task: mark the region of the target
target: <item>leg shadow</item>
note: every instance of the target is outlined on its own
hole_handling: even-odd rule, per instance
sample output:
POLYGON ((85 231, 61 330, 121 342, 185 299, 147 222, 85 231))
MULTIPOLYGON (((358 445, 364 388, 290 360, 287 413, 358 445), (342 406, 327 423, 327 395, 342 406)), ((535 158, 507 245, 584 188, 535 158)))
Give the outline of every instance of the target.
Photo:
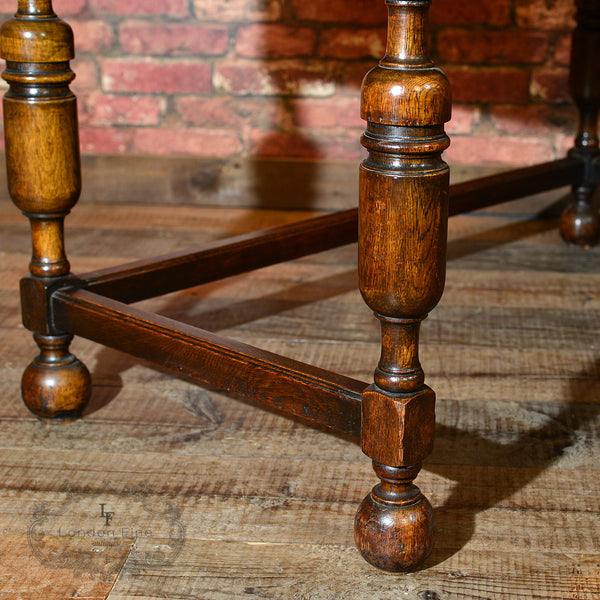
POLYGON ((439 425, 436 432, 436 448, 424 468, 429 471, 447 478, 449 470, 454 474, 454 488, 442 506, 435 508, 438 532, 438 547, 428 561, 427 566, 445 561, 468 543, 475 531, 477 514, 498 505, 524 487, 555 463, 577 444, 585 442, 587 424, 594 420, 600 412, 600 360, 584 369, 568 383, 564 402, 559 405, 547 404, 543 413, 547 421, 542 427, 531 429, 514 441, 507 443, 498 442, 470 431, 439 425), (509 478, 490 477, 484 481, 485 488, 473 481, 473 472, 467 465, 457 463, 454 469, 446 463, 449 455, 467 456, 477 460, 477 467, 493 466, 499 475, 502 467, 522 470, 516 483, 509 478), (553 409, 558 408, 558 412, 553 415, 553 409))

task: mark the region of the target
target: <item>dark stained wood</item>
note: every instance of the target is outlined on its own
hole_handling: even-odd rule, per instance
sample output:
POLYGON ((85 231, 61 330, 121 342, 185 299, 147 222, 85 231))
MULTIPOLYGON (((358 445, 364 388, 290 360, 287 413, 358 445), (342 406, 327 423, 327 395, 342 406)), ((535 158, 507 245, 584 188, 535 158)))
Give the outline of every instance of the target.
MULTIPOLYGON (((289 217, 292 211, 340 211, 357 207, 358 169, 356 163, 349 161, 324 162, 306 159, 252 158, 213 159, 201 157, 120 155, 94 155, 84 154, 81 158, 82 175, 84 183, 80 202, 74 216, 80 215, 85 205, 92 204, 98 208, 102 204, 118 207, 152 206, 177 207, 177 212, 196 206, 204 206, 274 210, 284 210, 289 217), (131 180, 131 171, 139 174, 136 183, 131 180), (257 171, 261 174, 260 185, 256 182, 257 171), (100 175, 107 172, 111 173, 111 178, 100 175), (310 192, 305 190, 310 183, 310 192)), ((454 165, 450 172, 451 184, 474 179, 501 172, 503 167, 496 165, 454 165)), ((0 169, 0 199, 6 196, 6 171, 0 169)), ((73 216, 69 220, 69 238, 73 227, 73 216)), ((537 201, 532 204, 532 212, 537 211, 537 201)), ((236 235, 236 229, 229 229, 229 235, 236 235)), ((69 239, 70 254, 74 253, 69 239)), ((528 207, 518 204, 522 211, 528 207)))
POLYGON ((243 235, 212 243, 197 249, 168 255, 83 275, 80 277, 90 291, 129 303, 201 284, 354 242, 357 236, 356 209, 331 215, 321 216, 298 223, 243 235))
POLYGON ((73 420, 80 417, 91 396, 91 376, 86 366, 68 351, 72 336, 68 335, 43 336, 35 334, 34 338, 40 349, 40 353, 25 370, 22 381, 22 394, 28 408, 40 419, 49 422, 64 422, 73 420))
POLYGON ((414 393, 403 396, 393 396, 382 394, 379 388, 372 386, 363 392, 361 406, 362 428, 370 432, 371 436, 362 436, 361 447, 366 456, 376 455, 388 465, 405 465, 418 464, 433 450, 435 393, 425 385, 414 393), (385 446, 379 441, 383 436, 388 442, 385 446))
MULTIPOLYGON (((11 86, 4 97, 4 127, 9 190, 12 200, 30 219, 33 251, 29 268, 31 278, 44 279, 43 286, 55 284, 69 274, 70 268, 64 249, 63 220, 79 198, 81 183, 76 99, 68 87, 74 76, 68 61, 74 57, 73 38, 70 26, 56 18, 50 0, 19 0, 16 16, 4 24, 0 33, 0 54, 7 62, 3 77, 11 86)), ((83 411, 90 395, 90 376, 84 365, 67 351, 71 337, 62 335, 51 336, 45 317, 39 316, 31 319, 41 327, 34 329, 41 353, 25 372, 22 385, 23 400, 33 413, 45 420, 63 421, 75 418, 83 411)), ((47 310, 37 302, 37 307, 44 316, 47 310)))
POLYGON ((575 202, 562 219, 563 236, 582 245, 594 242, 600 228, 600 218, 590 204, 597 175, 590 163, 599 155, 597 128, 600 88, 596 58, 600 49, 600 0, 578 0, 578 28, 574 34, 571 87, 582 117, 575 147, 568 158, 449 189, 448 168, 440 156, 449 143, 443 124, 450 119, 451 96, 447 79, 428 57, 427 13, 431 0, 385 0, 389 10, 388 43, 385 57, 364 79, 361 113, 368 125, 361 141, 370 154, 361 166, 359 209, 216 243, 203 248, 88 274, 78 281, 72 278, 64 247, 63 220, 78 200, 81 186, 76 102, 68 86, 74 75, 68 65, 74 54, 71 29, 54 15, 51 0, 19 0, 17 15, 2 27, 0 50, 8 65, 3 76, 10 86, 4 101, 4 109, 9 191, 14 202, 30 219, 33 250, 29 277, 22 282, 24 325, 33 331, 41 353, 25 371, 21 390, 28 409, 43 421, 70 421, 82 413, 91 394, 89 370, 68 351, 73 333, 148 360, 186 378, 345 435, 361 437, 361 444, 381 482, 362 502, 355 519, 355 541, 362 554, 371 564, 390 572, 416 569, 432 552, 434 525, 432 506, 413 483, 433 446, 435 393, 426 385, 418 354, 420 323, 439 302, 444 288, 447 253, 446 235, 448 216, 569 183, 574 184, 575 202), (359 237, 359 287, 363 298, 381 323, 381 353, 372 385, 339 375, 134 308, 104 295, 133 302, 350 243, 359 237))
POLYGON ((367 561, 384 570, 392 572, 403 571, 421 564, 428 558, 431 552, 435 530, 433 509, 429 501, 412 482, 417 476, 421 466, 407 467, 391 467, 373 461, 373 468, 381 481, 363 501, 357 512, 355 522, 355 537, 356 543, 363 556, 367 561))
POLYGON ((584 162, 574 157, 570 157, 533 166, 509 171, 460 183, 450 186, 449 215, 453 216, 495 205, 504 202, 583 181, 585 170, 584 162))
MULTIPOLYGON (((560 243, 554 222, 517 217, 521 211, 451 218, 449 245, 462 250, 449 261, 444 298, 422 327, 421 354, 429 385, 438 391, 436 445, 418 477, 436 512, 437 543, 423 570, 397 577, 368 567, 353 546, 352 519, 365 491, 373 484, 373 470, 358 446, 161 373, 128 356, 77 337, 72 347, 93 371, 95 384, 90 408, 80 422, 50 428, 31 417, 17 399, 22 366, 32 355, 29 337, 18 325, 18 278, 28 259, 26 220, 8 203, 0 204, 2 344, 0 379, 0 418, 4 492, 0 496, 0 518, 3 592, 7 597, 58 600, 77 593, 93 599, 145 597, 177 600, 186 595, 207 599, 311 596, 323 600, 389 598, 405 595, 408 600, 423 600, 426 594, 475 600, 504 598, 597 600, 600 588, 597 554, 600 524, 598 377, 600 296, 599 247, 586 251, 560 243), (124 489, 146 485, 143 500, 152 506, 166 496, 181 512, 188 534, 177 564, 139 570, 129 556, 115 581, 96 581, 88 574, 39 564, 26 539, 34 505, 61 506, 70 482, 81 495, 71 514, 82 525, 97 502, 108 501, 116 511, 138 517, 124 489), (106 496, 106 480, 119 493, 106 496)), ((215 330, 304 362, 319 364, 368 382, 379 352, 377 329, 353 284, 356 248, 346 247, 152 301, 152 309, 194 323, 211 320, 215 330), (349 270, 338 293, 322 297, 323 287, 349 270), (334 328, 335 315, 343 315, 343 327, 334 328)), ((89 234, 95 213, 102 236, 77 234, 77 256, 69 239, 71 262, 89 270, 105 261, 126 260, 149 250, 157 232, 146 225, 162 220, 165 207, 79 205, 70 224, 80 223, 89 234), (110 224, 110 213, 117 224, 112 236, 104 236, 104 222, 110 224), (125 235, 136 242, 116 249, 112 243, 125 235)), ((290 214, 183 206, 165 221, 163 248, 209 233, 196 224, 214 223, 215 238, 238 230, 240 217, 257 226, 290 220, 290 214)), ((123 558, 162 542, 154 538, 118 539, 123 558)), ((48 540, 48 550, 65 551, 64 538, 48 540)), ((131 172, 131 187, 139 174, 131 172)))
MULTIPOLYGON (((577 156, 584 161, 589 161, 600 155, 598 131, 598 118, 600 107, 600 69, 598 65, 598 56, 600 56, 600 0, 577 0, 577 27, 573 33, 569 83, 572 96, 579 110, 579 128, 571 155, 577 156)), ((573 200, 561 216, 560 231, 565 241, 581 245, 596 244, 600 236, 600 212, 593 204, 593 197, 597 182, 592 180, 591 172, 587 172, 584 181, 573 186, 573 200)))
POLYGON ((598 119, 600 107, 600 74, 598 68, 597 57, 600 50, 600 0, 574 0, 577 7, 577 26, 572 35, 572 47, 569 82, 571 94, 579 109, 580 119, 576 142, 576 147, 583 148, 597 149, 599 145, 598 130, 598 119))
POLYGON ((54 297, 54 313, 57 326, 63 330, 145 359, 193 381, 223 390, 238 398, 246 399, 296 417, 304 422, 358 437, 360 433, 360 395, 367 384, 258 349, 215 334, 128 306, 83 290, 71 292, 58 292, 54 297))
MULTIPOLYGON (((85 287, 91 291, 126 303, 130 303, 220 279, 279 262, 296 258, 357 241, 358 235, 358 212, 356 208, 329 215, 225 239, 200 247, 80 275, 85 287)), ((453 216, 535 193, 566 185, 583 176, 584 166, 578 159, 567 158, 521 169, 504 174, 480 178, 450 187, 449 215, 453 216)))
POLYGON ((373 460, 376 474, 382 481, 361 504, 355 522, 355 540, 365 559, 379 568, 390 571, 406 571, 418 567, 431 553, 433 546, 433 518, 431 506, 412 482, 433 445, 435 395, 424 384, 424 375, 418 357, 419 324, 435 306, 442 295, 445 278, 449 185, 449 170, 440 153, 450 145, 442 124, 450 119, 450 86, 444 74, 434 67, 428 56, 427 12, 431 2, 386 0, 389 12, 388 42, 386 54, 378 66, 367 75, 363 84, 361 114, 368 124, 362 142, 370 156, 361 164, 359 206, 359 287, 364 300, 381 322, 381 357, 374 374, 374 384, 363 394, 361 448, 373 460))
MULTIPOLYGON (((53 9, 51 0, 18 0, 18 7, 15 17, 4 24, 2 31, 2 38, 0 44, 0 52, 5 61, 17 63, 37 63, 38 67, 43 64, 42 69, 47 68, 54 70, 50 65, 60 63, 66 63, 75 57, 72 31, 69 25, 63 21, 57 19, 53 9)), ((63 77, 73 79, 63 72, 63 77)), ((67 65, 63 65, 57 70, 62 71, 62 67, 67 65)))

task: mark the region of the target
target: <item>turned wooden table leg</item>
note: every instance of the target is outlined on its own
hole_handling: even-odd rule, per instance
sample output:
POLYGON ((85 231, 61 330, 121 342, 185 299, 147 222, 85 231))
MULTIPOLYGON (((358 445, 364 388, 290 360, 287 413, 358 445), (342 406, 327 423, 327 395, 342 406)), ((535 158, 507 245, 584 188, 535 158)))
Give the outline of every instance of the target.
POLYGON ((7 61, 3 78, 11 85, 4 98, 4 118, 8 182, 11 198, 30 220, 32 237, 32 259, 29 266, 30 276, 21 281, 21 288, 24 324, 32 331, 41 352, 25 371, 22 383, 23 399, 28 408, 41 419, 49 421, 63 421, 75 418, 81 413, 90 396, 90 376, 87 368, 68 351, 71 336, 55 330, 52 324, 48 305, 51 291, 69 280, 70 266, 64 251, 63 220, 78 199, 81 186, 76 100, 68 87, 74 76, 68 62, 74 57, 73 38, 71 28, 55 16, 50 0, 19 0, 16 16, 4 24, 0 33, 0 54, 7 61))
MULTIPOLYGON (((579 110, 579 124, 578 133, 571 155, 579 156, 582 160, 589 161, 600 154, 597 124, 600 104, 600 0, 577 0, 577 26, 573 34, 570 74, 570 90, 579 110)), ((600 232, 600 212, 593 206, 592 199, 597 185, 591 179, 573 188, 573 200, 561 216, 560 231, 566 241, 582 245, 590 245, 597 242, 600 232)))
POLYGON ((442 295, 445 279, 449 171, 440 154, 450 144, 442 125, 450 119, 451 107, 450 86, 444 74, 432 64, 427 51, 427 15, 431 0, 386 0, 389 11, 388 43, 385 57, 366 77, 363 85, 361 114, 368 124, 362 142, 370 154, 360 169, 359 232, 359 282, 363 298, 381 322, 382 340, 381 356, 372 384, 362 396, 361 448, 373 460, 374 470, 381 481, 363 501, 356 516, 355 535, 357 546, 367 561, 384 570, 399 571, 414 569, 425 560, 432 550, 434 528, 432 506, 413 483, 423 461, 433 448, 435 393, 424 384, 424 375, 418 359, 419 324, 435 306, 442 295))

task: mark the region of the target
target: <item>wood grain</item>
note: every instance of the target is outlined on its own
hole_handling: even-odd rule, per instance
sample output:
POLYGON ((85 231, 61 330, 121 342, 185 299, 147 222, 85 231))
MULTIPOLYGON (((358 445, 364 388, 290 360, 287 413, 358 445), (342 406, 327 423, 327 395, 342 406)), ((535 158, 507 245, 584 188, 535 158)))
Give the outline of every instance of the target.
MULTIPOLYGON (((374 482, 370 464, 353 441, 336 438, 159 372, 144 362, 75 338, 72 349, 90 368, 94 383, 92 399, 82 421, 51 428, 32 418, 18 397, 21 372, 34 353, 29 335, 19 324, 17 283, 29 260, 28 222, 5 201, 0 204, 0 328, 2 339, 0 381, 1 456, 0 529, 2 598, 61 598, 200 598, 355 599, 378 598, 496 600, 510 599, 593 600, 599 596, 600 434, 600 251, 571 248, 560 242, 555 220, 522 218, 512 209, 503 216, 462 216, 450 220, 448 271, 445 296, 423 326, 420 357, 429 383, 438 393, 435 448, 417 480, 437 511, 438 543, 424 571, 398 577, 383 574, 365 565, 353 546, 351 520, 359 500, 374 482), (131 543, 123 539, 124 566, 116 580, 108 583, 68 569, 44 568, 31 552, 26 535, 36 506, 47 501, 53 508, 64 504, 69 481, 82 496, 71 518, 84 524, 102 500, 133 520, 146 514, 129 490, 148 485, 143 497, 153 506, 169 499, 181 512, 187 540, 175 564, 141 570, 130 555, 131 543)), ((359 379, 369 378, 379 357, 378 326, 356 291, 356 246, 349 246, 146 302, 140 305, 287 356, 359 379)), ((180 217, 170 206, 79 205, 66 236, 74 270, 87 271, 149 255, 156 244, 166 252, 236 233, 292 222, 298 215, 291 212, 185 206, 180 217), (144 214, 154 227, 132 226, 133 217, 144 214)), ((135 543, 140 550, 152 548, 162 540, 142 537, 135 543)), ((518 207, 521 215, 531 210, 526 201, 518 207)))

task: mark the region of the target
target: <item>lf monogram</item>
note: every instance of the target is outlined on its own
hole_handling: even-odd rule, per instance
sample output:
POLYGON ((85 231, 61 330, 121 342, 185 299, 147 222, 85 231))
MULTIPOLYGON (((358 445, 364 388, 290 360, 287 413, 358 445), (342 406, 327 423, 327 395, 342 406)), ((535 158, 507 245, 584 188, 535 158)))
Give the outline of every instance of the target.
POLYGON ((105 520, 105 526, 109 526, 111 522, 114 515, 114 511, 108 511, 108 512, 104 510, 105 504, 106 503, 101 503, 100 506, 101 506, 101 510, 100 517, 103 517, 105 520))

